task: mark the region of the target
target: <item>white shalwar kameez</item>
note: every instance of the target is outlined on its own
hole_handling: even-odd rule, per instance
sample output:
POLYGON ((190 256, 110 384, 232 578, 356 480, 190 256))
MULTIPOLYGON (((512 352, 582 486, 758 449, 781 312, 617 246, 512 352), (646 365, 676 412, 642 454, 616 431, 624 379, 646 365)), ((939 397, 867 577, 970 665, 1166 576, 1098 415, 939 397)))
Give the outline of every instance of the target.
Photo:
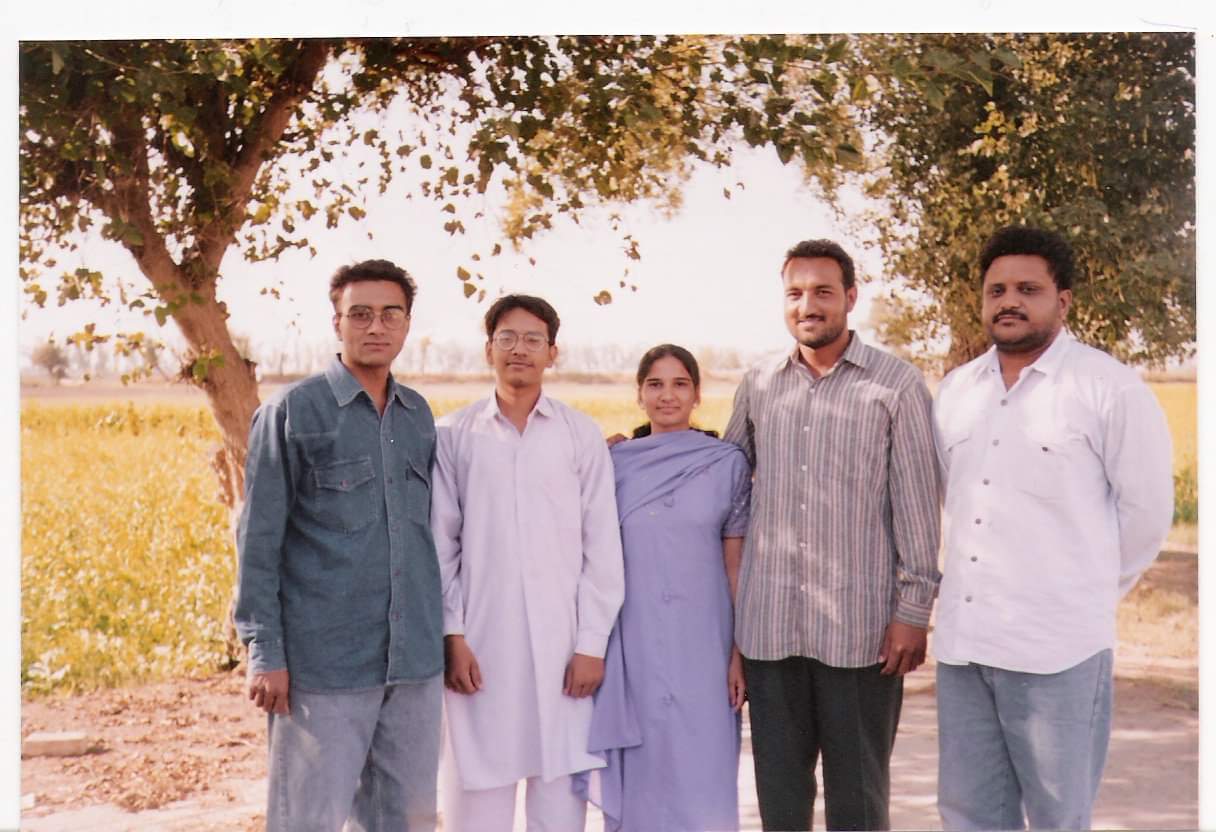
POLYGON ((589 417, 541 394, 521 434, 500 411, 495 395, 446 416, 437 423, 437 455, 433 481, 432 525, 443 582, 445 635, 463 634, 481 669, 483 689, 471 695, 445 691, 449 749, 463 790, 497 789, 531 777, 547 782, 605 764, 587 751, 593 698, 574 699, 562 693, 565 670, 574 653, 602 657, 625 590, 611 459, 599 429, 589 417))

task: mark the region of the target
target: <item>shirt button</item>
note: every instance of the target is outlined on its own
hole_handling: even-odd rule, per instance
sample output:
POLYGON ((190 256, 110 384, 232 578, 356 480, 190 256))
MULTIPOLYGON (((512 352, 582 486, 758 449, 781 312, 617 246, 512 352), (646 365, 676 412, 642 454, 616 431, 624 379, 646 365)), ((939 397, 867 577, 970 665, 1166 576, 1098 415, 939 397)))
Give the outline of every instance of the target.
POLYGON ((1003 399, 999 401, 1001 406, 1006 406, 1007 404, 1007 400, 1003 399))
POLYGON ((669 603, 672 597, 670 592, 664 591, 661 596, 663 603, 669 603))
POLYGON ((805 549, 807 545, 805 541, 800 541, 799 544, 800 548, 801 548, 805 549))
POLYGON ((980 518, 976 518, 975 520, 975 524, 977 525, 981 525, 982 523, 982 519, 980 518))
POLYGON ((670 705, 674 702, 674 698, 671 694, 667 694, 662 697, 662 701, 664 705, 670 705))
POLYGON ((800 466, 802 471, 806 471, 808 467, 808 466, 804 464, 800 466))
POLYGON ((974 555, 970 557, 971 562, 977 562, 978 558, 974 555))
POLYGON ((982 484, 984 485, 988 485, 990 484, 990 480, 986 478, 982 480, 982 484))
POLYGON ((401 617, 400 613, 394 612, 391 617, 393 621, 399 621, 401 617))
POLYGON ((799 589, 802 593, 807 591, 807 583, 806 585, 805 583, 800 585, 799 589))
POLYGON ((999 439, 994 439, 992 443, 994 445, 992 446, 997 446, 1001 443, 999 439))
POLYGON ((395 439, 394 438, 390 438, 389 440, 390 444, 393 443, 395 443, 395 439))
POLYGON ((810 431, 809 430, 809 425, 804 425, 803 427, 803 431, 806 432, 810 431))
POLYGON ((403 572, 399 569, 395 569, 392 573, 394 577, 400 577, 402 573, 403 572))
POLYGON ((964 600, 968 603, 972 602, 972 597, 971 595, 967 595, 964 600))
POLYGON ((391 477, 386 481, 390 484, 392 484, 394 483, 394 479, 391 477))
POLYGON ((801 510, 805 510, 806 509, 806 505, 804 504, 800 504, 800 508, 801 510))

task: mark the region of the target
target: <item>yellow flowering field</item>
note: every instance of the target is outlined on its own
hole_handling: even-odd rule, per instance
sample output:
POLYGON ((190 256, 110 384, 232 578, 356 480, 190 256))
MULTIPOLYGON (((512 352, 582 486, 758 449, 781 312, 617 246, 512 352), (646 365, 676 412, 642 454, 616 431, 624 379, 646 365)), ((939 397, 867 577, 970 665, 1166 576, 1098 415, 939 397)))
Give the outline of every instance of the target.
MULTIPOLYGON (((217 487, 207 461, 219 438, 206 407, 191 403, 28 403, 21 410, 22 562, 22 688, 27 695, 84 690, 173 676, 208 674, 229 660, 224 624, 235 574, 234 551, 227 513, 216 498, 217 487)), ((1175 440, 1175 468, 1195 467, 1195 386, 1191 384, 1153 385, 1168 413, 1175 440)), ((592 416, 606 433, 627 432, 642 420, 633 398, 570 400, 572 404, 592 416)), ((707 397, 695 415, 697 425, 722 431, 730 414, 730 397, 707 397)), ((469 400, 445 399, 432 402, 438 416, 464 404, 469 400)))

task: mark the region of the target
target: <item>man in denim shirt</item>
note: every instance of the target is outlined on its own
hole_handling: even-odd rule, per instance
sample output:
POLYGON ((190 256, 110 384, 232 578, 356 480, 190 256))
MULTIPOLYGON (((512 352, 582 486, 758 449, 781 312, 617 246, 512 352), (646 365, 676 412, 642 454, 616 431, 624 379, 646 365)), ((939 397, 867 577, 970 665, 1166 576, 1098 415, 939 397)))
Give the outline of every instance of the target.
POLYGON ((348 820, 354 830, 434 829, 443 665, 442 602, 437 559, 429 526, 430 470, 436 444, 433 417, 421 395, 393 380, 389 366, 404 345, 415 288, 407 272, 385 260, 371 260, 340 269, 331 280, 334 325, 342 350, 325 371, 282 390, 257 410, 251 429, 246 478, 246 500, 238 528, 239 580, 235 623, 249 651, 249 697, 269 715, 270 762, 267 825, 270 830, 339 830, 348 820))

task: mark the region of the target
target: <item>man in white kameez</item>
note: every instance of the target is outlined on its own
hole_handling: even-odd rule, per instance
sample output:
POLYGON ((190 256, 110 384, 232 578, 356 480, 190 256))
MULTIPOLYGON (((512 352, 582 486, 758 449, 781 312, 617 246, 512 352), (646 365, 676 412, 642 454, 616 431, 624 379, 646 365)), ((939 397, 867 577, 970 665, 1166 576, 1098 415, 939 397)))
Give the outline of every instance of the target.
POLYGON ((495 302, 486 314, 486 355, 496 377, 495 393, 438 421, 432 520, 444 591, 447 739, 442 781, 444 828, 450 832, 491 832, 512 830, 517 782, 527 780, 527 829, 569 832, 584 828, 586 805, 572 787, 571 775, 604 765, 587 751, 593 699, 603 675, 603 654, 624 594, 623 565, 610 456, 598 427, 590 418, 542 394, 542 375, 555 361, 558 315, 546 301, 532 296, 508 295, 495 302))

